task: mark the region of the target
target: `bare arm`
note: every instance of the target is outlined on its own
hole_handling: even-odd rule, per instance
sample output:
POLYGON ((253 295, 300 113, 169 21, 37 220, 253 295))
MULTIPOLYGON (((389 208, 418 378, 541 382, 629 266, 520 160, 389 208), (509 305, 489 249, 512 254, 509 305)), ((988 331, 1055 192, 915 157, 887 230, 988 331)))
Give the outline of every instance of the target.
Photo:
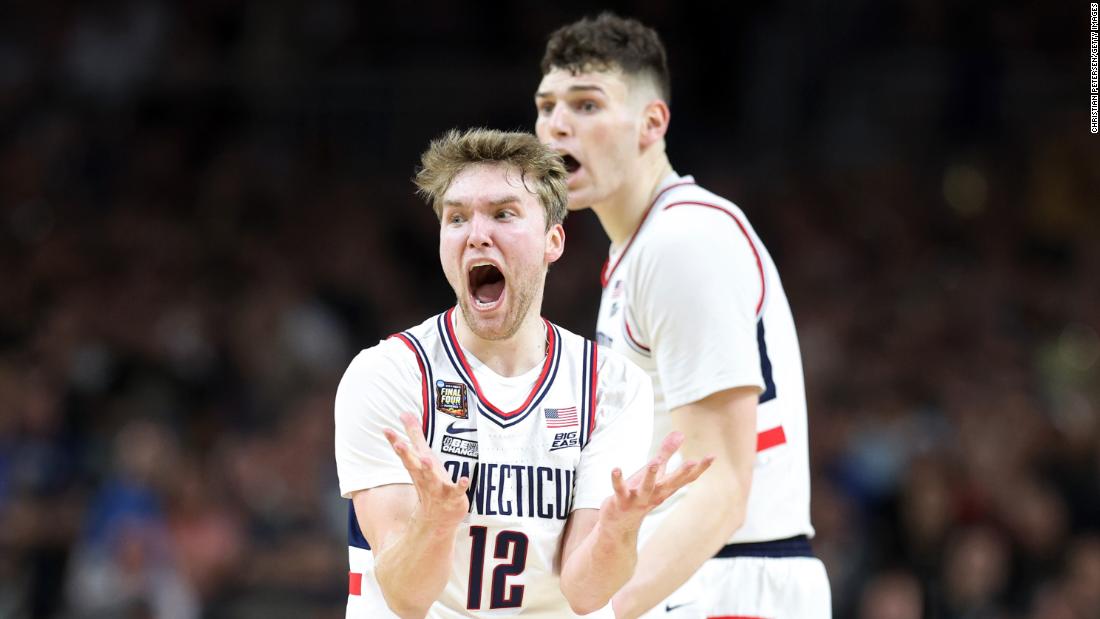
POLYGON ((439 559, 452 557, 456 530, 470 507, 465 492, 469 485, 467 477, 454 483, 426 444, 415 417, 404 413, 400 418, 410 441, 401 440, 391 429, 383 430, 387 439, 412 477, 413 484, 393 484, 357 492, 353 498, 357 518, 376 558, 376 576, 386 602, 393 612, 404 619, 422 619, 443 590, 451 571, 451 561, 439 559))
POLYGON ((698 458, 705 454, 716 454, 714 463, 670 513, 640 551, 636 570, 628 582, 613 598, 617 619, 636 618, 671 594, 723 546, 744 521, 756 450, 756 411, 759 389, 755 387, 743 387, 718 392, 696 402, 672 410, 674 427, 685 435, 682 451, 685 458, 698 458), (671 556, 677 557, 677 561, 668 561, 671 556))
POLYGON ((666 437, 658 454, 644 467, 625 481, 619 468, 612 472, 613 495, 606 499, 599 510, 577 509, 571 515, 564 535, 562 551, 561 589, 575 613, 584 614, 596 611, 606 605, 613 595, 630 577, 636 566, 638 532, 644 516, 683 486, 697 479, 711 464, 713 457, 702 457, 698 460, 686 461, 674 472, 665 475, 667 461, 683 442, 682 434, 674 433, 666 437))

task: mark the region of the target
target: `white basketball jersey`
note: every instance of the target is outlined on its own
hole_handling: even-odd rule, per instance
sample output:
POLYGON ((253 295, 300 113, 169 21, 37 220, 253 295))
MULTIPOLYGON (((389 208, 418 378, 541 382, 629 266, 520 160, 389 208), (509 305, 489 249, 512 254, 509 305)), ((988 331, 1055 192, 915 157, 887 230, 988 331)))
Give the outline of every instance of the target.
MULTIPOLYGON (((809 516, 810 493, 805 392, 800 354, 792 315, 774 263, 739 207, 695 184, 692 177, 668 176, 632 238, 611 254, 603 274, 604 286, 597 328, 599 343, 621 353, 646 371, 652 379, 655 393, 655 437, 664 437, 670 429, 670 410, 728 388, 755 385, 762 389, 758 411, 758 450, 745 523, 730 539, 731 543, 775 540, 813 532, 809 516)), ((651 530, 672 505, 668 503, 647 520, 645 532, 651 530)))
MULTIPOLYGON (((384 398, 383 383, 402 383, 410 374, 418 376, 417 382, 406 385, 407 402, 419 410, 426 440, 453 479, 470 477, 470 512, 457 531, 451 578, 428 616, 434 619, 490 616, 573 617, 559 586, 559 551, 566 521, 574 508, 597 508, 611 492, 611 470, 617 466, 631 472, 642 465, 652 429, 647 377, 614 353, 603 354, 594 343, 546 322, 548 354, 523 402, 510 410, 498 406, 484 390, 455 334, 451 309, 362 353, 360 357, 385 356, 396 370, 379 378, 379 364, 368 360, 374 372, 360 372, 354 360, 337 395, 337 459, 343 495, 385 483, 410 483, 396 456, 372 423, 395 427, 398 411, 386 412, 397 403, 375 407, 371 394, 384 398)), ((351 578, 348 617, 392 617, 383 600, 373 573, 374 558, 349 506, 351 578)))

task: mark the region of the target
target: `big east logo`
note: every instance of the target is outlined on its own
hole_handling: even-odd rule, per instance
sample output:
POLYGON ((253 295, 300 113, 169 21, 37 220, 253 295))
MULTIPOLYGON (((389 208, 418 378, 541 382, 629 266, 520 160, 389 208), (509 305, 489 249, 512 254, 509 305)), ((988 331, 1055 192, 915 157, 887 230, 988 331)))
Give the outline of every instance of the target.
POLYGON ((575 432, 565 432, 557 433, 554 437, 550 451, 554 451, 560 449, 579 446, 578 433, 574 431, 575 432))

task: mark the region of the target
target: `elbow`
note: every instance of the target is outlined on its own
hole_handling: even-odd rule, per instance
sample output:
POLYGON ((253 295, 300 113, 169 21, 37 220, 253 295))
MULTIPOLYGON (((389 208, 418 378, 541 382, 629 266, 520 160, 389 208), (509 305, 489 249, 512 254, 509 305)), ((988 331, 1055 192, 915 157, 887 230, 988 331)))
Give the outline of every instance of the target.
POLYGON ((587 615, 598 611, 605 606, 611 599, 606 599, 601 602, 597 600, 576 600, 567 598, 570 607, 573 613, 577 615, 587 615))
POLYGON ((732 537, 735 532, 741 528, 745 521, 746 511, 744 503, 730 505, 722 515, 721 526, 725 538, 732 537))
POLYGON ((576 587, 567 586, 563 580, 560 589, 574 615, 586 615, 597 611, 605 607, 610 601, 610 595, 606 596, 595 596, 589 591, 584 593, 576 587))
POLYGON ((411 600, 395 595, 390 591, 380 582, 381 593, 386 605, 392 613, 401 619, 425 619, 430 608, 430 603, 426 606, 419 603, 415 600, 411 600))
POLYGON ((390 553, 383 552, 376 559, 375 575, 379 592, 389 610, 400 619, 425 619, 432 605, 442 591, 443 585, 435 588, 431 581, 436 580, 433 574, 430 581, 420 581, 414 582, 409 578, 408 573, 395 572, 393 563, 397 557, 390 553))
POLYGON ((751 484, 751 475, 741 475, 729 474, 725 476, 713 476, 706 487, 698 488, 699 492, 688 496, 697 501, 701 513, 708 513, 710 525, 716 529, 725 540, 730 537, 745 523, 749 491, 751 484), (718 502, 712 497, 722 497, 718 502))
POLYGON ((699 525, 711 531, 714 540, 728 540, 744 524, 746 513, 746 505, 731 497, 720 502, 712 501, 705 504, 700 503, 695 513, 706 514, 704 518, 700 520, 699 525))
POLYGON ((591 606, 579 604, 575 605, 570 603, 570 608, 574 614, 582 616, 590 614, 600 610, 604 605, 593 605, 591 606))
POLYGON ((396 603, 386 596, 383 596, 391 612, 401 619, 425 619, 429 608, 422 608, 418 606, 409 604, 396 603))
POLYGON ((722 518, 722 525, 727 536, 731 536, 742 527, 746 519, 749 496, 749 492, 751 485, 751 475, 746 479, 742 479, 740 483, 736 486, 738 489, 727 503, 722 518))

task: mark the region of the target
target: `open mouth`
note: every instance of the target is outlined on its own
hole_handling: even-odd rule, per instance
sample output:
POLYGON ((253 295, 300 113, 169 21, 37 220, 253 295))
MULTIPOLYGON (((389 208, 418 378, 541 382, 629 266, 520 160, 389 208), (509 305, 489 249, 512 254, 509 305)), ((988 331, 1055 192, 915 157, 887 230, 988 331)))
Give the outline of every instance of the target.
POLYGON ((576 158, 571 155, 563 153, 561 156, 568 174, 572 175, 575 172, 581 168, 581 163, 576 158))
POLYGON ((496 267, 490 264, 480 264, 472 267, 469 272, 469 288, 477 305, 481 307, 490 306, 499 301, 503 293, 505 285, 505 279, 503 273, 496 267))

